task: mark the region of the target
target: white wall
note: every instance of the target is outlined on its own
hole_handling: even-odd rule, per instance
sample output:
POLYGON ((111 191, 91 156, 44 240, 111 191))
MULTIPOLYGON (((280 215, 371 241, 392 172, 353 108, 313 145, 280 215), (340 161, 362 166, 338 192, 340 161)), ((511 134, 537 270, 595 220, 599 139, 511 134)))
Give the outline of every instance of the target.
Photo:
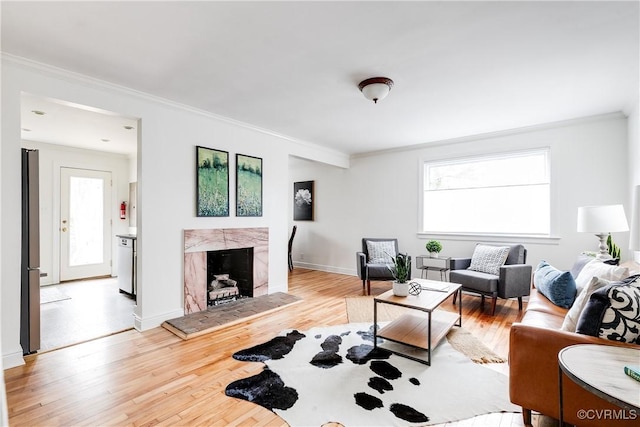
MULTIPOLYGON (((628 199, 627 162, 627 120, 621 113, 587 119, 464 139, 454 143, 427 145, 413 149, 376 153, 351 159, 351 168, 345 170, 294 158, 290 158, 290 182, 314 180, 316 217, 314 222, 292 221, 292 200, 289 205, 290 226, 297 223, 298 231, 293 249, 294 263, 302 267, 355 274, 355 253, 361 246, 361 237, 398 237, 401 250, 413 255, 425 254, 424 244, 429 236, 419 236, 419 184, 422 160, 454 158, 478 154, 544 147, 550 147, 552 183, 552 232, 556 239, 521 239, 528 249, 528 262, 535 266, 542 258, 564 270, 570 268, 577 254, 584 250, 597 250, 597 239, 593 235, 575 232, 578 206, 623 203, 629 216, 631 212, 628 199)), ((461 240, 437 236, 444 246, 442 256, 470 256, 476 241, 490 238, 461 240)), ((622 249, 628 247, 628 233, 614 233, 613 237, 622 249)), ((623 250, 623 258, 631 254, 623 250)))
POLYGON ((22 141, 22 148, 39 149, 40 219, 40 271, 48 275, 41 278, 41 285, 59 283, 60 277, 60 232, 60 167, 67 167, 97 170, 111 172, 112 179, 111 216, 113 223, 111 233, 113 239, 111 247, 112 269, 112 275, 116 275, 117 269, 117 241, 114 235, 128 233, 128 221, 119 221, 119 210, 120 202, 128 199, 129 165, 129 159, 124 155, 81 149, 51 144, 47 144, 30 141, 22 141))
MULTIPOLYGON (((2 206, 20 206, 20 93, 25 92, 117 112, 126 116, 140 118, 138 155, 136 165, 138 184, 138 304, 135 309, 136 327, 142 330, 159 326, 163 321, 183 314, 183 230, 202 228, 268 227, 270 232, 269 263, 269 292, 287 291, 287 261, 288 217, 285 211, 289 196, 288 155, 312 158, 333 164, 348 165, 348 156, 307 143, 299 143, 232 122, 206 113, 75 74, 3 55, 2 60, 2 144, 0 148, 2 176, 0 194, 2 206), (200 145, 228 151, 234 162, 236 153, 263 157, 263 216, 258 218, 236 218, 233 212, 228 218, 196 218, 195 213, 195 145, 200 145)), ((3 210, 0 224, 2 260, 0 264, 1 332, 4 369, 23 363, 19 339, 20 273, 20 209, 3 210)), ((230 181, 232 208, 235 198, 235 175, 232 171, 230 181)))
POLYGON ((628 120, 628 129, 629 151, 628 161, 629 165, 629 173, 630 199, 631 205, 634 207, 630 217, 630 238, 635 240, 635 244, 634 261, 640 262, 640 225, 640 193, 634 193, 636 187, 640 185, 640 104, 636 103, 636 105, 631 109, 628 120))

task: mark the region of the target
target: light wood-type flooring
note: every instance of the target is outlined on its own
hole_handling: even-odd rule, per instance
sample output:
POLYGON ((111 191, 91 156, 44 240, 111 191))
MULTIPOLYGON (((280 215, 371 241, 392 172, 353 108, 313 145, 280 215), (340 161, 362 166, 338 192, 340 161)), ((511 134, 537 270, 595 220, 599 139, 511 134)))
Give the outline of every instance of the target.
MULTIPOLYGON (((5 375, 10 426, 98 426, 205 425, 282 426, 286 424, 275 414, 254 404, 223 395, 226 385, 232 381, 259 373, 263 364, 236 361, 230 356, 236 351, 266 341, 284 329, 293 328, 304 330, 317 326, 347 323, 344 297, 362 295, 362 283, 355 277, 296 268, 289 276, 289 291, 305 301, 268 315, 186 341, 159 327, 142 333, 132 330, 41 354, 28 356, 26 365, 6 370, 5 375)), ((463 326, 500 355, 507 356, 509 327, 521 317, 516 300, 499 301, 495 316, 489 316, 490 304, 486 304, 484 313, 479 311, 479 297, 463 295, 463 326)), ((517 414, 492 414, 445 425, 450 426, 522 426, 522 415, 517 414)), ((379 294, 389 289, 389 283, 372 281, 372 294, 379 294)), ((539 427, 549 425, 546 418, 534 416, 534 426, 539 427)), ((443 306, 454 309, 448 300, 443 306)))

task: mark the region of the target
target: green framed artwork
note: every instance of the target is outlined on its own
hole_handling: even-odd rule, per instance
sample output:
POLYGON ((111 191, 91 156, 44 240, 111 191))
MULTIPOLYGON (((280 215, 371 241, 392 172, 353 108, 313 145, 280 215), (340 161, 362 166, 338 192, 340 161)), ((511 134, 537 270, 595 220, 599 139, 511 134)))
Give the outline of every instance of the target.
POLYGON ((236 216, 241 217, 249 217, 262 216, 262 159, 255 157, 240 154, 236 154, 236 216))
POLYGON ((196 146, 197 156, 197 217, 220 217, 229 216, 229 152, 196 146))

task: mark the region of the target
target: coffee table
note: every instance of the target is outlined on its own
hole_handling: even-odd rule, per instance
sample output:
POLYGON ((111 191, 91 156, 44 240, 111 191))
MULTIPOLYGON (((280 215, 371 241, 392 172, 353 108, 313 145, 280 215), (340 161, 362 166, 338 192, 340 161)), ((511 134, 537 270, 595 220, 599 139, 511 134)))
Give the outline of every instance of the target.
POLYGON ((399 355, 431 366, 431 355, 432 351, 454 325, 461 326, 462 318, 462 311, 461 284, 420 279, 414 279, 410 281, 421 285, 422 291, 417 295, 409 295, 405 297, 398 297, 390 290, 374 298, 374 348, 380 347, 399 355), (412 310, 378 330, 377 317, 378 304, 389 304, 408 308, 412 310), (442 310, 436 310, 443 302, 456 292, 458 293, 458 313, 442 310), (380 345, 377 341, 378 337, 400 345, 380 345))

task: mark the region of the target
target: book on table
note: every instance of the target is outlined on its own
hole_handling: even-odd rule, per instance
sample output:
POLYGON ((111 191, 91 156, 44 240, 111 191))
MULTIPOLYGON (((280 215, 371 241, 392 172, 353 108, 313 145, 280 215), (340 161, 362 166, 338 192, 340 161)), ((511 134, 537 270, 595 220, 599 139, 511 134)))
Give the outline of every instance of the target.
MULTIPOLYGON (((443 292, 447 292, 449 289, 449 284, 446 282, 426 281, 422 281, 418 284, 420 284, 422 290, 429 290, 443 292)), ((412 283, 416 283, 418 282, 414 282, 412 283)))
POLYGON ((624 372, 629 376, 637 381, 640 381, 640 367, 636 366, 625 366, 624 368, 624 372))

